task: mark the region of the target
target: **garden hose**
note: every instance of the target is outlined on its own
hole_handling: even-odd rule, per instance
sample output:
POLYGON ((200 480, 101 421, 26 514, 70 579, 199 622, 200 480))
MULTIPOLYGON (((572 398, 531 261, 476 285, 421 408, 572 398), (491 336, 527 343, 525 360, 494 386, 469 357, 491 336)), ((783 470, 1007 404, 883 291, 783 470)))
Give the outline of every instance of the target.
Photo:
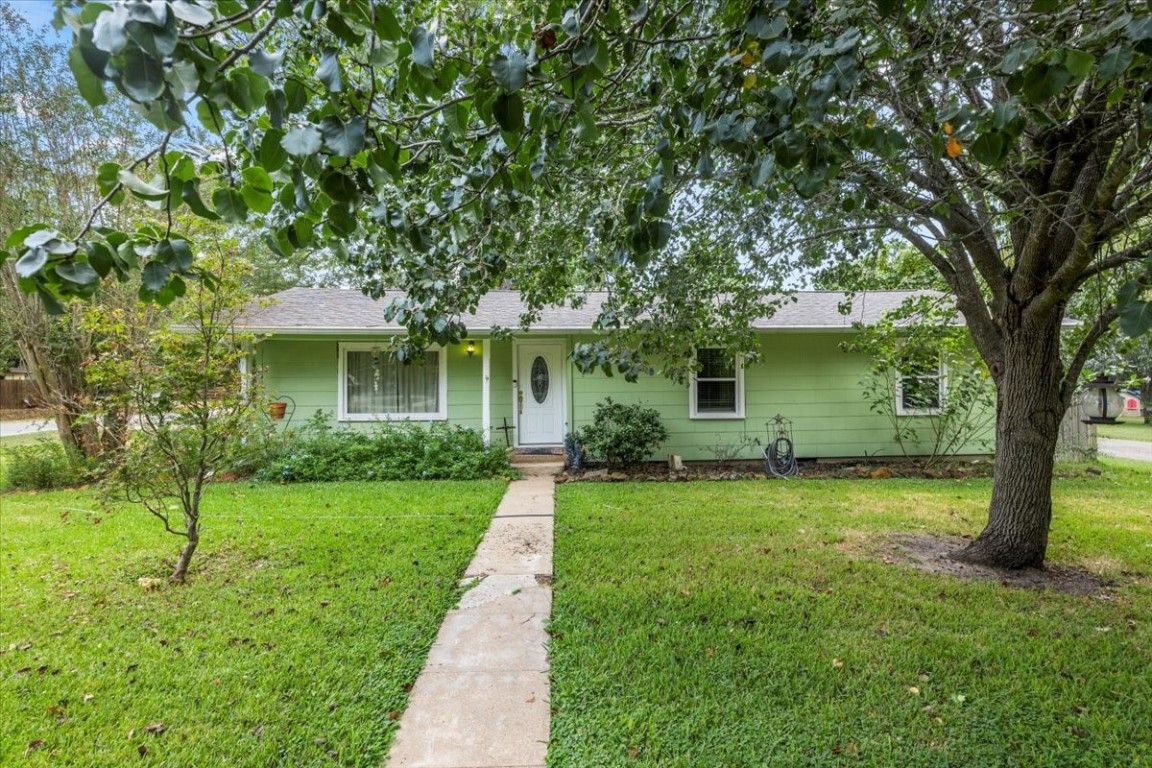
POLYGON ((772 476, 783 478, 791 477, 797 475, 797 464, 792 441, 786 437, 779 437, 770 442, 763 450, 767 472, 772 476))

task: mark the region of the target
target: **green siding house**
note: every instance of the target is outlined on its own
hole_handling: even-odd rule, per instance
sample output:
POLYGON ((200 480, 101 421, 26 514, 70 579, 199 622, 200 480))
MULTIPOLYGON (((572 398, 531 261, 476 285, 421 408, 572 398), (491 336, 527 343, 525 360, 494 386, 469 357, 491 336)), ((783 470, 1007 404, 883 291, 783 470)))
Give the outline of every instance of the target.
MULTIPOLYGON (((804 292, 757 324, 762 362, 748 366, 716 349, 698 349, 701 372, 686 386, 655 375, 630 384, 622 377, 580 373, 567 358, 573 344, 593 338, 592 326, 602 297, 591 293, 583 307, 547 309, 532 329, 509 340, 494 340, 484 328, 516 328, 523 308, 515 291, 495 291, 484 297, 474 316, 464 319, 474 334, 466 343, 429 350, 422 363, 403 365, 389 358, 388 341, 403 329, 384 320, 383 309, 390 297, 375 301, 354 290, 296 288, 274 295, 266 305, 249 314, 246 326, 262 337, 254 351, 254 362, 272 396, 290 396, 295 403, 296 425, 318 410, 330 412, 341 425, 361 428, 379 420, 445 421, 478 429, 495 445, 510 444, 525 453, 561 447, 565 433, 590 422, 596 404, 609 396, 620 402, 639 402, 659 410, 670 435, 657 454, 678 454, 689 461, 716 458, 710 446, 735 445, 749 437, 742 454, 749 459, 759 454, 749 438, 766 438, 765 423, 780 413, 792 421, 796 453, 801 459, 900 455, 889 419, 871 411, 860 386, 869 369, 868 357, 840 350, 855 322, 872 323, 915 292, 889 291, 856 294, 851 315, 839 312, 846 295, 836 292, 804 292)), ((905 408, 897 402, 902 418, 924 419, 932 410, 905 408)), ((943 398, 946 379, 941 375, 928 383, 943 398)), ((917 385, 923 399, 923 375, 917 385)))

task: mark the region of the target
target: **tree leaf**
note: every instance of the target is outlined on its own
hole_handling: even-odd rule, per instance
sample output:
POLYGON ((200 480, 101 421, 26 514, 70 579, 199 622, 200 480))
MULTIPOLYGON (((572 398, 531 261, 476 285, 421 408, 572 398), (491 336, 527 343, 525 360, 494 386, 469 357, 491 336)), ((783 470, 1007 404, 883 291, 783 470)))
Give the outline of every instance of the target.
POLYGON ((205 26, 211 23, 214 18, 213 14, 207 9, 194 3, 189 0, 171 0, 171 7, 174 15, 179 19, 194 26, 205 26))
POLYGON ((257 166, 251 166, 243 169, 241 175, 246 184, 256 190, 268 193, 272 192, 273 188, 273 182, 269 174, 264 168, 257 166))
POLYGON ((357 200, 359 196, 359 190, 356 184, 349 176, 334 169, 329 169, 321 176, 320 183, 323 190, 334 202, 347 203, 357 200))
POLYGON ((112 54, 118 54, 126 47, 128 40, 125 28, 129 20, 129 15, 125 4, 113 4, 110 9, 103 12, 96 18, 92 33, 93 44, 100 50, 112 54))
POLYGON ((317 79, 326 87, 329 92, 335 93, 343 91, 343 85, 337 49, 333 48, 326 48, 322 55, 316 73, 317 79))
POLYGON ((273 77, 276 71, 280 66, 285 55, 284 51, 274 52, 270 53, 258 48, 249 53, 249 65, 251 70, 264 77, 269 78, 273 77))
POLYGON ((281 143, 284 136, 283 132, 276 130, 268 130, 261 142, 258 154, 259 162, 267 172, 274 172, 282 168, 287 161, 288 155, 281 143))
POLYGON ((133 48, 124 53, 124 65, 121 69, 121 86, 134 101, 151 101, 159 98, 164 91, 165 86, 163 65, 140 49, 133 48))
POLYGON ((37 247, 31 248, 24 252, 14 265, 16 273, 20 277, 31 277, 38 273, 47 263, 49 254, 45 249, 37 247))
POLYGON ((574 64, 581 67, 586 66, 594 61, 599 50, 599 41, 595 35, 589 35, 581 40, 573 50, 572 55, 572 60, 574 64))
POLYGON ((157 292, 164 288, 168 281, 170 273, 170 269, 165 263, 158 261, 152 261, 145 265, 141 273, 142 281, 143 285, 151 291, 157 292))
POLYGON ((506 55, 498 55, 491 65, 493 77, 506 94, 510 94, 519 90, 525 85, 527 74, 527 61, 524 55, 518 50, 506 55))
POLYGON ((255 188, 249 185, 244 185, 240 192, 243 199, 249 210, 262 214, 270 212, 273 206, 273 198, 269 192, 255 188))
POLYGON ((492 109, 494 117, 503 131, 518 133, 524 129, 524 107, 523 102, 519 94, 499 94, 494 101, 492 109))
POLYGON ((61 264, 55 268, 56 274, 68 281, 80 285, 90 285, 95 283, 99 280, 100 276, 92 267, 85 263, 76 261, 61 264))
POLYGON ((376 3, 373 8, 375 19, 374 27, 378 35, 384 39, 390 41, 394 41, 399 40, 402 36, 402 29, 396 18, 395 14, 391 8, 386 4, 376 3))
POLYGON ((79 92, 91 107, 97 107, 105 104, 107 100, 102 81, 90 69, 79 47, 75 45, 69 52, 69 66, 75 78, 79 92))
POLYGON ((1130 48, 1117 45, 1107 51, 1101 59, 1099 66, 1099 72, 1101 79, 1106 81, 1114 79, 1122 74, 1132 63, 1135 54, 1130 48))
POLYGON ((1152 39, 1152 15, 1138 17, 1132 20, 1126 27, 1126 35, 1131 39, 1138 42, 1145 40, 1152 39))
POLYGON ((1090 73, 1095 60, 1092 54, 1072 49, 1068 49, 1066 53, 1064 64, 1073 77, 1079 80, 1084 78, 1090 73))
POLYGON ((281 145, 288 154, 297 157, 306 157, 316 154, 321 148, 323 138, 321 132, 311 125, 294 127, 287 133, 281 141, 281 145))
POLYGON ((412 46, 411 60, 422 68, 431 69, 433 65, 434 37, 423 26, 417 25, 410 31, 409 40, 412 46))
POLYGON ((137 197, 152 201, 158 201, 166 199, 168 190, 146 183, 129 170, 125 169, 120 169, 117 174, 117 178, 120 183, 137 197))
POLYGON ((329 116, 321 120, 320 129, 325 145, 336 155, 342 157, 352 157, 362 150, 365 145, 366 123, 363 117, 354 117, 345 124, 339 117, 329 116))
POLYGON ((156 249, 157 257, 161 259, 175 272, 185 272, 193 266, 194 256, 190 245, 187 240, 179 238, 175 239, 166 239, 159 242, 156 249))
POLYGON ((202 218, 210 220, 217 220, 220 218, 218 214, 210 209, 204 202, 200 194, 197 183, 193 182, 187 182, 182 185, 181 192, 181 198, 193 213, 202 218))
POLYGON ((1152 301, 1146 301, 1140 298, 1143 289, 1140 283, 1135 280, 1131 280, 1123 285, 1119 291, 1116 303, 1119 311, 1118 323, 1122 332, 1131 337, 1137 337, 1152 331, 1152 301))
POLYGON ((248 210, 242 194, 231 188, 220 188, 215 191, 212 196, 214 207, 222 219, 231 223, 241 224, 246 221, 248 210))

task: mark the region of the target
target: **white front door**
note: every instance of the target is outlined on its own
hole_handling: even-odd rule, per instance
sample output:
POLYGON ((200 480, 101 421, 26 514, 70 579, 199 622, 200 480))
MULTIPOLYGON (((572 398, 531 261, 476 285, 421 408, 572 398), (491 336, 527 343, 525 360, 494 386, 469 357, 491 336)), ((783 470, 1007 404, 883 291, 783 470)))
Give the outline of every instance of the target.
POLYGON ((563 443, 565 391, 563 349, 562 341, 522 343, 518 345, 517 364, 518 444, 523 446, 542 445, 559 445, 563 443))

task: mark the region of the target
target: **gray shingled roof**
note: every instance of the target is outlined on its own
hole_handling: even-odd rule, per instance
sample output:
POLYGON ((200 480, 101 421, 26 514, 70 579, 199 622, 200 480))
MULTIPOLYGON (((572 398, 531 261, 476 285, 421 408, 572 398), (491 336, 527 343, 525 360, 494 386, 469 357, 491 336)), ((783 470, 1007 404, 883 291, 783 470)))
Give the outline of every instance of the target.
MULTIPOLYGON (((250 311, 246 327, 254 332, 297 333, 334 333, 399 332, 402 326, 384 320, 383 309, 391 299, 402 294, 390 293, 382 300, 373 300, 357 290, 333 288, 293 288, 269 297, 269 304, 250 311)), ((929 293, 922 291, 870 291, 857 293, 852 302, 852 312, 844 316, 838 308, 848 297, 842 292, 809 291, 796 293, 796 302, 784 302, 773 315, 754 321, 754 328, 768 330, 849 330, 856 321, 873 325, 886 311, 898 308, 907 297, 929 293)), ((497 326, 514 329, 518 326, 523 308, 517 291, 491 291, 482 298, 475 314, 462 318, 469 329, 478 332, 497 326)), ((533 331, 579 331, 591 329, 607 293, 589 292, 582 308, 561 307, 544 309, 539 321, 532 326, 533 331)))

